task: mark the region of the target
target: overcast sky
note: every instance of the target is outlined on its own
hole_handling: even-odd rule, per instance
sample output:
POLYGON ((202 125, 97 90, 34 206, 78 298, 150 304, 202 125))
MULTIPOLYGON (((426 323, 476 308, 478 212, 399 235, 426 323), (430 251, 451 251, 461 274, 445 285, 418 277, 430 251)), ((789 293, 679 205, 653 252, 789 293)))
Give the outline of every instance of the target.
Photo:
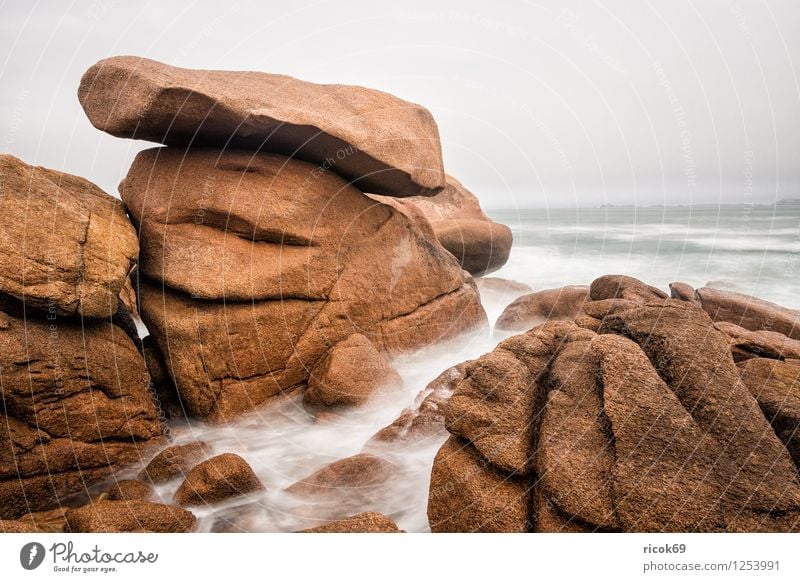
POLYGON ((484 1, 282 1, 146 2, 53 0, 0 2, 0 149, 27 161, 83 175, 113 194, 136 152, 149 144, 113 138, 91 127, 75 95, 82 72, 99 59, 117 54, 139 55, 186 67, 254 70, 281 73, 316 82, 352 83, 378 88, 429 107, 439 124, 446 168, 479 196, 485 207, 505 207, 769 201, 800 195, 800 1, 691 0, 488 2, 484 1))

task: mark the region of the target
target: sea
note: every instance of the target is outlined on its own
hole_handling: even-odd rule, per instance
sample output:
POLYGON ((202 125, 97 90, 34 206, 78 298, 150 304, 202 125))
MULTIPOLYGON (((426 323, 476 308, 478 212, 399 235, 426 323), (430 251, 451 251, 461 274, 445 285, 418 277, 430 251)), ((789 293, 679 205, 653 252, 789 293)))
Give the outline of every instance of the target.
MULTIPOLYGON (((492 276, 517 280, 539 290, 574 284, 587 284, 600 275, 614 273, 630 275, 667 291, 669 282, 682 281, 697 287, 708 285, 757 296, 791 308, 800 308, 797 279, 800 272, 800 206, 724 206, 716 207, 616 207, 569 209, 522 209, 490 211, 492 218, 513 228, 514 246, 508 263, 492 276)), ((297 398, 255 412, 237 422, 220 427, 197 422, 172 428, 177 444, 200 439, 212 445, 215 453, 235 452, 247 460, 267 487, 264 493, 239 498, 213 510, 197 510, 202 531, 240 531, 289 532, 320 524, 315 517, 330 512, 353 514, 371 510, 389 515, 406 531, 417 532, 429 531, 426 509, 432 462, 445 437, 434 437, 413 446, 397 446, 371 451, 391 461, 396 468, 377 492, 344 491, 344 498, 309 500, 294 498, 284 488, 334 461, 362 452, 369 438, 413 403, 426 384, 449 367, 492 350, 501 337, 489 330, 395 359, 393 363, 403 378, 404 387, 377 395, 365 407, 319 419, 306 412, 297 398)), ((487 295, 483 300, 490 322, 495 321, 510 298, 487 295)), ((160 485, 157 494, 168 503, 179 483, 160 485)))

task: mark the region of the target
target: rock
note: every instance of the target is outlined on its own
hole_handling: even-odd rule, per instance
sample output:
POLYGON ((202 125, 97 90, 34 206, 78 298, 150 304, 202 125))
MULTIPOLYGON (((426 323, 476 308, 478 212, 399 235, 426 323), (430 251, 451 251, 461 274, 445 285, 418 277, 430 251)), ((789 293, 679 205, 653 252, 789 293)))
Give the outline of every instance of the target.
MULTIPOLYGON (((701 460, 699 471, 713 461, 715 476, 704 480, 708 487, 715 486, 718 492, 710 491, 709 498, 717 499, 718 512, 714 524, 727 523, 729 528, 764 531, 784 531, 800 525, 800 489, 796 482, 796 470, 784 446, 777 438, 762 414, 758 404, 741 381, 730 353, 726 336, 714 328, 710 319, 700 308, 684 302, 670 300, 662 305, 648 305, 607 317, 600 331, 621 333, 637 342, 689 415, 698 432, 697 441, 707 460, 701 460)), ((689 446, 687 452, 699 448, 689 446)), ((709 527, 705 522, 698 529, 709 527)))
POLYGON ((681 282, 674 282, 669 284, 671 298, 677 299, 694 303, 699 303, 695 295, 695 289, 689 284, 681 282))
MULTIPOLYGON (((531 499, 515 509, 515 519, 490 531, 522 531, 522 522, 535 531, 621 531, 625 532, 800 531, 800 485, 792 455, 799 416, 793 410, 800 363, 752 358, 741 365, 743 382, 731 355, 727 339, 702 309, 692 303, 659 297, 630 305, 600 298, 595 313, 605 312, 598 334, 567 321, 549 322, 507 340, 469 366, 446 406, 447 429, 453 435, 434 460, 428 512, 433 531, 476 531, 476 523, 494 519, 499 510, 490 503, 520 498, 513 490, 492 496, 492 490, 513 477, 520 493, 525 490, 531 499), (463 390, 467 396, 455 420, 450 418, 463 390)), ((641 298, 647 291, 628 283, 641 298)))
POLYGON ((393 520, 384 515, 373 512, 365 512, 349 517, 328 523, 324 525, 303 530, 299 533, 402 533, 393 520))
POLYGON ((56 507, 65 496, 86 492, 87 488, 125 465, 137 462, 163 440, 158 412, 149 390, 149 380, 142 357, 129 337, 109 320, 74 319, 36 312, 7 297, 0 299, 0 364, 5 414, 0 416, 0 518, 14 518, 25 513, 56 507))
POLYGON ((559 288, 545 290, 521 296, 507 306, 495 324, 496 329, 506 331, 524 331, 546 321, 571 320, 578 316, 588 298, 589 288, 585 286, 567 286, 559 288))
POLYGON ((504 225, 494 222, 483 212, 477 197, 452 176, 447 176, 447 184, 441 191, 433 196, 417 196, 402 198, 395 198, 377 195, 369 195, 375 200, 395 207, 416 222, 429 225, 439 243, 456 257, 463 268, 476 276, 483 275, 497 270, 507 262, 513 242, 512 230, 504 225))
POLYGON ((589 293, 591 300, 614 299, 624 299, 639 303, 658 300, 667 298, 667 295, 661 290, 646 284, 634 278, 622 275, 605 275, 592 282, 589 293))
POLYGON ((173 445, 158 453, 140 473, 139 479, 156 484, 164 483, 173 479, 184 478, 193 467, 208 457, 211 453, 211 446, 203 442, 199 441, 181 445, 173 445))
POLYGON ((800 312, 782 307, 776 304, 746 295, 705 287, 697 290, 696 294, 703 308, 715 322, 729 322, 752 331, 764 330, 779 333, 796 340, 800 340, 800 312))
POLYGON ((4 520, 0 519, 0 533, 43 533, 35 525, 29 522, 16 520, 4 520))
POLYGON ((185 480, 174 495, 174 501, 181 505, 203 505, 217 503, 233 497, 264 491, 264 486, 244 459, 235 454, 226 453, 211 458, 200 463, 191 470, 185 480))
POLYGON ((770 423, 779 439, 783 442, 800 471, 800 366, 776 360, 761 358, 752 358, 740 364, 741 377, 743 382, 758 403, 766 418, 770 423))
POLYGON ((332 406, 354 406, 364 404, 372 393, 380 389, 396 389, 402 386, 402 379, 385 357, 374 346, 370 340, 360 334, 355 334, 333 346, 312 371, 308 383, 308 388, 304 395, 306 404, 332 406))
POLYGON ((324 171, 333 170, 366 191, 395 196, 431 195, 444 186, 445 182, 438 128, 430 113, 424 108, 379 91, 356 86, 313 84, 281 75, 253 72, 188 70, 137 57, 120 56, 101 60, 84 74, 78 92, 80 102, 93 125, 114 136, 140 139, 178 146, 207 146, 276 152, 312 162, 324 171))
POLYGON ((582 310, 582 314, 587 315, 596 319, 601 320, 610 315, 623 312, 630 309, 637 307, 640 303, 625 299, 613 298, 611 299, 605 299, 589 301, 583 304, 582 310))
POLYGON ((117 481, 108 491, 108 500, 114 501, 125 500, 149 500, 153 498, 155 493, 153 486, 148 483, 138 480, 128 479, 117 481))
POLYGON ((127 500, 125 501, 105 501, 70 510, 66 514, 68 530, 73 533, 104 533, 127 532, 167 533, 180 533, 195 531, 197 520, 193 514, 179 507, 139 500, 127 500))
POLYGON ((123 204, 83 178, 40 167, 31 166, 12 156, 1 154, 0 159, 0 291, 25 301, 27 306, 41 309, 55 315, 81 315, 87 317, 109 317, 118 310, 118 297, 137 256, 138 248, 136 232, 127 217, 123 204))
POLYGON ((306 497, 334 497, 345 496, 352 492, 361 495, 367 495, 386 483, 395 471, 395 466, 390 462, 370 454, 359 454, 333 462, 287 488, 286 491, 294 495, 306 497))
POLYGON ((466 369, 470 361, 449 368, 428 384, 424 390, 416 397, 414 406, 404 410, 399 417, 390 424, 379 431, 368 441, 367 447, 378 445, 382 443, 395 443, 414 444, 447 434, 442 408, 453 392, 453 387, 465 377, 466 369))
POLYGON ((715 327, 730 337, 730 345, 733 356, 737 362, 752 358, 796 359, 800 357, 800 341, 791 339, 780 333, 769 331, 751 331, 729 322, 716 322, 715 327))
POLYGON ((512 533, 530 531, 531 525, 528 520, 531 486, 523 480, 508 476, 484 462, 474 448, 466 442, 456 437, 450 437, 438 452, 433 465, 427 511, 431 530, 436 533, 479 532, 483 533, 502 532, 512 533))
POLYGON ((312 165, 274 155, 195 150, 185 155, 167 148, 139 153, 120 191, 142 233, 140 296, 141 315, 156 342, 188 413, 215 421, 227 420, 257 407, 282 392, 291 392, 306 386, 311 371, 332 346, 357 332, 363 335, 387 356, 417 349, 486 324, 486 317, 473 282, 441 247, 431 244, 427 237, 404 216, 389 207, 375 203, 332 173, 317 175, 312 165))
POLYGON ((40 532, 53 533, 63 533, 66 529, 66 513, 71 508, 67 506, 63 506, 50 510, 34 512, 23 515, 16 522, 29 525, 40 532))

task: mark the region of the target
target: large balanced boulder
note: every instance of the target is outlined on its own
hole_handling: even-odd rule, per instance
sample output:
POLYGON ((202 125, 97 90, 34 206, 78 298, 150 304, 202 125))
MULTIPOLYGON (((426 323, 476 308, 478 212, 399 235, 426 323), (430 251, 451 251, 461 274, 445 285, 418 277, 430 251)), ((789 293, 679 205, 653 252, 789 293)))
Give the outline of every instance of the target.
POLYGON ((142 316, 189 413, 219 421, 253 409, 279 393, 306 387, 311 372, 332 346, 356 333, 363 335, 380 351, 390 355, 425 346, 487 323, 475 285, 444 248, 430 243, 426 235, 398 210, 374 202, 332 172, 318 174, 313 165, 275 155, 234 151, 192 150, 186 153, 164 148, 140 152, 120 190, 141 233, 139 302, 142 316))
POLYGON ((793 459, 796 449, 798 364, 760 358, 748 360, 737 370, 728 339, 697 304, 664 298, 663 293, 633 279, 614 276, 594 282, 583 315, 598 320, 598 333, 568 321, 548 322, 509 339, 468 366, 444 409, 446 425, 452 436, 434 461, 428 512, 433 531, 800 531, 800 484, 793 459), (496 520, 513 508, 512 519, 496 520))
POLYGON ((12 156, 1 154, 0 159, 0 293, 12 295, 24 301, 27 306, 36 307, 58 315, 82 315, 88 317, 107 317, 117 312, 120 292, 134 263, 138 250, 136 233, 121 203, 85 179, 45 168, 31 166, 12 156))
POLYGON ((82 106, 94 126, 115 136, 146 140, 177 146, 207 146, 276 152, 312 162, 320 167, 320 173, 331 170, 356 183, 362 190, 395 196, 431 195, 445 185, 440 142, 436 122, 425 108, 379 91, 356 86, 315 84, 280 75, 254 72, 192 70, 175 67, 140 57, 121 56, 102 60, 90 68, 82 78, 78 94, 82 106))
POLYGON ((372 393, 380 389, 396 388, 402 385, 402 380, 383 354, 381 354, 367 338, 360 334, 355 334, 336 344, 320 361, 311 373, 304 396, 306 403, 330 406, 342 406, 359 405, 365 403, 372 393))
POLYGON ((402 198, 374 195, 370 196, 379 202, 392 205, 413 220, 432 232, 438 242, 456 257, 463 268, 476 276, 483 275, 497 270, 507 262, 513 242, 512 230, 505 225, 493 221, 483 211, 477 197, 452 176, 447 176, 447 184, 441 191, 433 196, 417 196, 402 198))
POLYGON ((57 506, 62 498, 80 492, 124 465, 137 462, 162 440, 162 427, 155 402, 149 390, 149 379, 142 357, 130 337, 109 320, 76 319, 57 317, 27 309, 13 298, 0 298, 0 366, 4 406, 0 421, 0 519, 57 506))

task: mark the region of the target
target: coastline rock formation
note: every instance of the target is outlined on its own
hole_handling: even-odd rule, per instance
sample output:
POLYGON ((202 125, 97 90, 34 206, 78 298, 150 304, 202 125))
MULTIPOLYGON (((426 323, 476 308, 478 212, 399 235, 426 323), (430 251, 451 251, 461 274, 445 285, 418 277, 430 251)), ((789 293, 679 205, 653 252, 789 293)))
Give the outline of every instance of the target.
POLYGON ((461 266, 475 276, 481 276, 497 270, 507 262, 513 242, 512 230, 505 225, 494 222, 483 211, 477 197, 452 176, 447 176, 446 186, 439 192, 432 196, 418 196, 399 198, 370 194, 371 198, 382 203, 391 205, 430 232, 442 246, 455 256, 461 266))
POLYGON ((87 317, 110 317, 118 311, 119 295, 133 266, 138 250, 136 233, 121 203, 84 178, 41 167, 31 166, 10 155, 0 154, 0 293, 14 296, 30 306, 59 315, 81 315, 87 317))
POLYGON ((118 56, 99 61, 84 74, 78 92, 79 100, 94 127, 115 136, 152 141, 174 146, 203 146, 273 152, 314 163, 323 170, 333 169, 362 190, 395 196, 432 195, 446 185, 438 129, 430 113, 424 108, 379 91, 355 86, 314 84, 286 76, 256 72, 188 70, 139 57, 118 56))
POLYGON ((13 518, 59 506, 66 497, 88 496, 88 488, 123 467, 140 461, 143 455, 163 441, 163 428, 150 388, 145 362, 136 344, 135 325, 119 296, 139 250, 135 232, 122 204, 83 178, 29 165, 6 154, 0 158, 0 375, 4 405, 0 418, 0 519, 13 518))
POLYGON ((140 500, 127 500, 123 501, 105 501, 66 511, 67 531, 74 533, 116 533, 121 532, 132 533, 136 532, 151 533, 182 533, 195 531, 197 523, 196 517, 190 512, 178 507, 140 500))
POLYGON ((628 277, 605 276, 592 283, 584 313, 600 322, 594 331, 570 321, 550 321, 500 343, 495 350, 466 366, 465 375, 444 407, 445 423, 452 435, 436 457, 432 474, 428 510, 432 531, 800 531, 800 482, 795 456, 800 417, 794 409, 800 384, 795 363, 757 357, 735 365, 728 336, 716 328, 708 314, 694 303, 666 298, 664 292, 628 277))
POLYGON ((330 171, 317 176, 313 165, 276 155, 238 151, 192 150, 186 152, 158 147, 139 154, 119 190, 140 230, 141 244, 139 297, 141 316, 155 341, 187 410, 195 416, 223 422, 260 405, 281 392, 306 388, 310 372, 336 344, 359 332, 387 356, 418 348, 487 324, 475 285, 443 248, 431 244, 421 230, 393 208, 375 203, 330 171))

